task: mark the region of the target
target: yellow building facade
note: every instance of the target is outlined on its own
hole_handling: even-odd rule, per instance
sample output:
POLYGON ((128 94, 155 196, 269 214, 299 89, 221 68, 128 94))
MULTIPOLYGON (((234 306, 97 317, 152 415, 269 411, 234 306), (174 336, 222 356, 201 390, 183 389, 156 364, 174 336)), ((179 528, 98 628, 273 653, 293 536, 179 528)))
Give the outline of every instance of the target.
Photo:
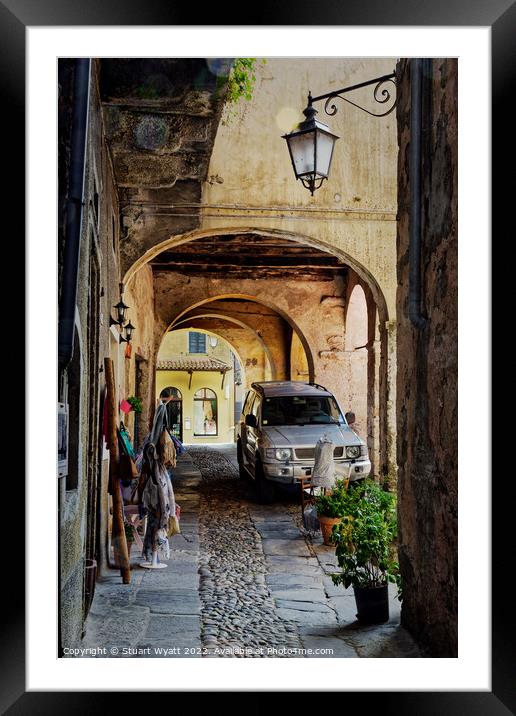
POLYGON ((174 434, 186 445, 205 444, 221 444, 234 442, 235 420, 235 374, 233 354, 229 345, 222 339, 206 331, 196 329, 171 331, 164 338, 158 356, 156 376, 156 399, 160 398, 164 392, 171 394, 173 398, 168 405, 170 425, 174 434))

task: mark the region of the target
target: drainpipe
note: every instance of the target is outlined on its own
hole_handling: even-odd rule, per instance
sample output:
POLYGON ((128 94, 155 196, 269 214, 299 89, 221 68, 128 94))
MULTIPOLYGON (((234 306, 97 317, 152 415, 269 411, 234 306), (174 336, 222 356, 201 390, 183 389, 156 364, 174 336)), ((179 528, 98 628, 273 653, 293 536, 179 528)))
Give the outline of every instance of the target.
POLYGON ((90 78, 90 59, 76 59, 75 66, 70 162, 69 187, 66 210, 65 245, 63 260, 62 287, 59 316, 58 341, 58 366, 61 374, 68 366, 73 356, 76 300, 80 252, 81 227, 83 212, 83 200, 88 111, 90 78))
POLYGON ((421 314, 421 196, 422 156, 421 147, 422 125, 422 58, 411 59, 410 81, 411 85, 410 137, 410 212, 409 235, 409 303, 408 310, 410 322, 418 329, 424 328, 426 321, 421 314))

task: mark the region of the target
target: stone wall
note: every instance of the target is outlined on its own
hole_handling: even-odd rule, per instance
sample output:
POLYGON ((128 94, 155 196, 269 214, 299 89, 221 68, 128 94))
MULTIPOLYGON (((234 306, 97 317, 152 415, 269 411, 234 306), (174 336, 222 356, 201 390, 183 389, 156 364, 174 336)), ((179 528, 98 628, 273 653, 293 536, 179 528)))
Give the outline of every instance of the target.
MULTIPOLYGON (((70 423, 77 424, 77 431, 70 435, 77 464, 69 465, 69 478, 59 480, 60 595, 61 646, 73 646, 81 637, 85 612, 84 591, 85 558, 96 558, 100 568, 106 565, 107 495, 107 472, 102 467, 102 447, 99 443, 100 420, 100 401, 104 386, 103 358, 110 355, 119 365, 120 347, 108 324, 111 307, 118 302, 120 281, 118 199, 108 155, 105 148, 98 90, 98 64, 92 61, 89 118, 86 157, 84 202, 76 308, 76 336, 72 363, 63 377, 60 388, 60 400, 67 403, 76 393, 78 406, 77 414, 70 417, 70 423), (97 494, 101 500, 101 524, 96 524, 97 494)), ((59 128, 59 147, 66 160, 60 163, 59 190, 59 246, 64 247, 65 208, 68 183, 68 160, 70 108, 72 101, 74 63, 70 60, 59 60, 59 106, 63 108, 59 128)), ((62 272, 62 250, 59 252, 59 276, 62 272)))
POLYGON ((401 61, 397 68, 401 79, 398 104, 399 186, 397 328, 397 405, 398 443, 397 447, 400 535, 399 555, 404 585, 402 622, 437 657, 457 656, 457 259, 457 61, 453 59, 435 59, 429 62, 423 80, 423 122, 422 293, 422 312, 427 320, 424 328, 417 330, 408 319, 409 180, 410 67, 408 61, 401 61))

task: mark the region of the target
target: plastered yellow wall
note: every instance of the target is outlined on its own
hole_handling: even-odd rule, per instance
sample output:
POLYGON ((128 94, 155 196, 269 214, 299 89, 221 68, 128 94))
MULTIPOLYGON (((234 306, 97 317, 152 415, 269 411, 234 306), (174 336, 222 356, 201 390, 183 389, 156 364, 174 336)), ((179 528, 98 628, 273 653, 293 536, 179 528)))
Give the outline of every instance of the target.
MULTIPOLYGON (((220 372, 203 371, 193 372, 190 386, 190 375, 185 371, 156 370, 156 400, 162 391, 165 387, 174 387, 180 390, 183 400, 182 411, 183 433, 183 441, 185 445, 206 444, 221 444, 234 442, 234 383, 233 369, 226 373, 223 388, 222 383, 223 377, 220 372), (205 436, 194 436, 194 393, 202 388, 208 388, 214 391, 217 397, 217 435, 205 436)), ((223 361, 232 366, 230 347, 219 336, 217 346, 212 348, 209 342, 210 333, 200 330, 194 331, 207 334, 207 354, 188 354, 188 330, 181 330, 167 333, 158 354, 158 361, 165 360, 182 355, 186 357, 202 357, 209 356, 223 361)))

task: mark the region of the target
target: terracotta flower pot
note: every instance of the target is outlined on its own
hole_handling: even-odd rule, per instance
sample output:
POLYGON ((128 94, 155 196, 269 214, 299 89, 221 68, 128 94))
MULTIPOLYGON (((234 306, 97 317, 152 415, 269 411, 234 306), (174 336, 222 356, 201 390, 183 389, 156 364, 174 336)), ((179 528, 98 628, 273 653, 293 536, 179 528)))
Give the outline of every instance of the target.
POLYGON ((320 525, 323 538, 323 544, 327 546, 333 545, 331 538, 332 530, 334 525, 341 523, 341 517, 336 518, 318 515, 320 525))

